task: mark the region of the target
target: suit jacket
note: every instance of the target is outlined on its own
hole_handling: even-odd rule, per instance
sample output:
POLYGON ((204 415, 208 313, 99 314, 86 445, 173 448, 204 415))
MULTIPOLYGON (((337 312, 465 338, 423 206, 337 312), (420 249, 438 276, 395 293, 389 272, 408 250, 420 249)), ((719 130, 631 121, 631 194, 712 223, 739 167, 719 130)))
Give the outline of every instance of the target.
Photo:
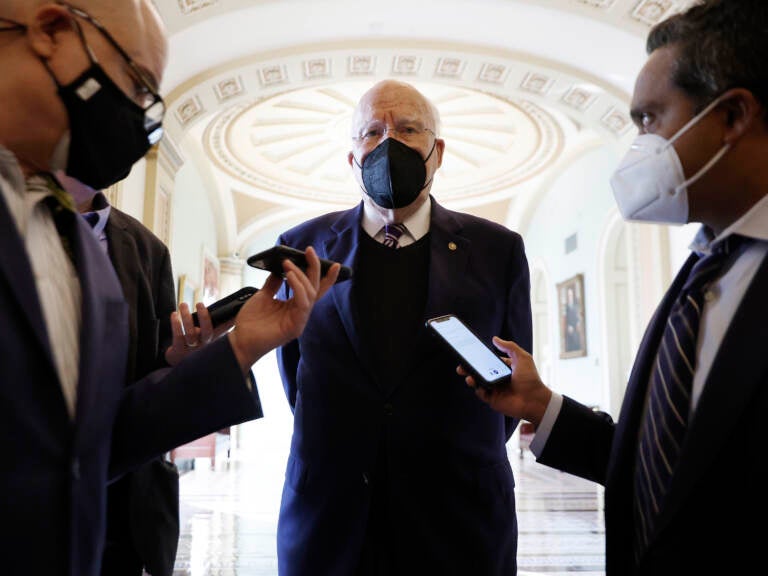
POLYGON ((72 213, 69 237, 82 290, 82 318, 79 377, 74 421, 69 416, 51 353, 51 346, 26 249, 2 195, 0 195, 0 330, 0 490, 0 516, 9 528, 0 543, 4 575, 29 574, 92 576, 98 573, 104 537, 106 482, 175 447, 223 427, 258 417, 261 413, 256 390, 249 391, 227 339, 219 339, 185 360, 175 368, 156 371, 132 386, 124 387, 128 334, 127 308, 117 277, 85 221, 72 213))
MULTIPOLYGON (((453 574, 506 575, 515 573, 517 532, 513 477, 505 447, 516 423, 490 411, 456 373, 457 360, 422 326, 407 375, 394 387, 383 391, 369 361, 375 342, 364 341, 357 312, 364 295, 354 292, 355 277, 335 285, 314 309, 302 337, 278 350, 278 361, 287 394, 294 410, 294 428, 278 526, 278 565, 281 576, 332 574, 339 576, 353 574, 359 562, 371 501, 371 481, 381 450, 386 452, 388 486, 381 487, 387 495, 396 574, 453 574)), ((531 348, 529 273, 521 236, 489 221, 444 209, 432 200, 428 294, 423 320, 450 312, 459 316, 487 343, 495 335, 512 338, 531 348)), ((282 235, 279 242, 299 248, 312 244, 321 256, 355 268, 360 240, 362 203, 356 209, 320 216, 282 235)))
POLYGON ((631 374, 617 425, 604 414, 598 414, 567 398, 540 458, 540 462, 605 484, 606 576, 646 575, 653 576, 712 573, 748 574, 764 563, 765 529, 761 527, 768 513, 768 493, 765 486, 766 452, 768 434, 768 355, 764 349, 768 338, 768 309, 765 300, 768 289, 768 259, 764 260, 728 328, 706 382, 678 460, 678 467, 653 539, 637 567, 633 569, 633 485, 637 440, 650 373, 669 312, 697 258, 693 254, 679 273, 648 326, 631 374))
MULTIPOLYGON (((130 383, 158 368, 166 366, 164 351, 170 346, 172 339, 170 315, 176 308, 176 301, 170 254, 165 244, 140 222, 112 206, 105 229, 109 254, 128 306, 129 342, 126 383, 130 383)), ((176 466, 160 458, 140 467, 116 481, 108 489, 107 542, 105 556, 118 549, 114 562, 124 561, 123 554, 128 553, 139 558, 153 576, 170 576, 173 571, 179 536, 179 478, 176 466)))

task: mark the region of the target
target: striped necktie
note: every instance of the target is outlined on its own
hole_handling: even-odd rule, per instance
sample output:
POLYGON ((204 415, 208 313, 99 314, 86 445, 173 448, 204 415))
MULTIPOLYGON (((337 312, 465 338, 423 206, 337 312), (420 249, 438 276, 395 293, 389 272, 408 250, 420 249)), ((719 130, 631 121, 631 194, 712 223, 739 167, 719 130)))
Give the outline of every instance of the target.
POLYGON ((733 236, 720 243, 710 255, 703 257, 695 263, 677 300, 673 305, 663 334, 651 377, 641 429, 634 479, 635 493, 635 545, 636 559, 645 550, 654 532, 655 523, 664 505, 687 428, 692 386, 695 369, 697 336, 705 289, 722 271, 729 255, 744 238, 733 236))
POLYGON ((382 243, 386 246, 396 250, 399 246, 399 240, 403 233, 405 232, 406 228, 402 223, 393 223, 395 224, 385 225, 384 230, 385 234, 382 243))

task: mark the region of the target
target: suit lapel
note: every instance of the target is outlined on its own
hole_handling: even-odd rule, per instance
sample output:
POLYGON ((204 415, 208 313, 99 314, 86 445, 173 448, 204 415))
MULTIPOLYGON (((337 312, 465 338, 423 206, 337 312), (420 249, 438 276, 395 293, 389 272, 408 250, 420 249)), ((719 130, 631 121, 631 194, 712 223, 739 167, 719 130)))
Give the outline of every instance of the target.
MULTIPOLYGON (((322 257, 339 262, 354 269, 359 246, 360 222, 362 215, 362 202, 357 208, 345 212, 331 227, 333 233, 324 244, 322 257)), ((355 282, 354 278, 350 281, 341 282, 331 287, 330 292, 348 337, 357 356, 363 361, 363 365, 368 365, 366 361, 370 358, 366 352, 360 335, 356 304, 353 300, 354 294, 352 287, 355 282)))
POLYGON ((427 300, 425 310, 425 320, 443 314, 454 312, 456 298, 465 281, 464 276, 471 248, 471 241, 460 235, 461 225, 449 211, 443 208, 433 200, 430 225, 430 263, 427 300))

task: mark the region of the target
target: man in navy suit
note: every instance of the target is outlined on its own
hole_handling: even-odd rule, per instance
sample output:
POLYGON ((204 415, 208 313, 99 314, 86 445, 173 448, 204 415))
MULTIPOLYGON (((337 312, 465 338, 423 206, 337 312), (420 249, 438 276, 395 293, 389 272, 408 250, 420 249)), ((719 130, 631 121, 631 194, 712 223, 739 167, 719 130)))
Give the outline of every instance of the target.
POLYGON ((336 575, 507 575, 516 573, 517 531, 513 477, 505 446, 517 422, 495 414, 469 391, 455 372, 452 357, 426 329, 425 320, 449 313, 458 315, 486 342, 497 332, 531 346, 529 272, 521 236, 496 223, 442 208, 430 194, 432 180, 442 161, 445 143, 439 136, 439 118, 435 107, 413 87, 402 82, 384 81, 374 85, 361 99, 352 118, 352 150, 347 158, 362 192, 362 202, 354 209, 323 215, 282 234, 278 242, 292 246, 315 245, 322 256, 353 267, 353 279, 337 284, 313 312, 302 336, 277 351, 286 394, 294 411, 294 428, 278 527, 278 572, 283 576, 336 575))
POLYGON ((107 482, 176 446, 211 432, 262 415, 249 367, 264 353, 300 335, 314 303, 337 277, 338 265, 321 280, 319 260, 310 248, 307 275, 289 262, 284 265, 295 298, 287 302, 273 299, 283 281, 275 274, 241 309, 232 332, 207 344, 213 333, 208 313, 199 305, 200 329, 194 329, 188 308, 181 311, 186 333, 174 332, 174 341, 186 338, 186 347, 197 349, 172 369, 156 370, 132 386, 124 387, 129 341, 127 306, 116 273, 85 221, 74 212, 72 199, 49 174, 60 169, 92 187, 101 189, 121 179, 160 136, 165 105, 156 90, 164 68, 167 48, 162 24, 150 0, 78 0, 77 5, 41 0, 6 0, 0 9, 0 211, 0 454, 0 516, 9 528, 0 542, 4 574, 97 576, 103 547, 107 482))
POLYGON ((765 522, 768 506, 765 476, 768 435, 768 302, 768 164, 765 159, 768 148, 768 7, 763 0, 718 0, 701 3, 655 26, 646 42, 649 57, 636 82, 631 111, 641 135, 612 178, 615 197, 625 219, 673 223, 702 222, 691 252, 648 326, 632 370, 618 421, 549 390, 540 380, 530 356, 512 342, 497 340, 498 347, 510 353, 515 370, 511 384, 491 395, 478 390, 478 395, 504 414, 525 418, 538 427, 531 447, 541 463, 605 484, 606 576, 756 573, 765 563, 765 522), (721 260, 702 292, 693 288, 706 263, 721 260), (679 310, 695 310, 682 324, 679 310))

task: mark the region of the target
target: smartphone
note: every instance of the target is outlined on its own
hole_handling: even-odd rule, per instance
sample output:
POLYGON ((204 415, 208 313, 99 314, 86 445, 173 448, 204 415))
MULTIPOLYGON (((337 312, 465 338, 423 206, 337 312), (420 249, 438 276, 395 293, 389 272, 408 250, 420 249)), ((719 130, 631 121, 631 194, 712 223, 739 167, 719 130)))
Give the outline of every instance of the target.
POLYGON ((477 384, 489 390, 510 377, 512 372, 509 366, 503 362, 495 352, 481 340, 455 315, 450 314, 428 320, 426 324, 456 356, 459 362, 474 378, 477 384))
MULTIPOLYGON (((249 298, 259 290, 256 288, 247 286, 211 304, 207 308, 211 317, 212 324, 215 327, 235 317, 240 309, 249 298)), ((192 314, 194 326, 199 326, 199 321, 197 312, 192 314)))
MULTIPOLYGON (((298 266, 302 271, 306 272, 307 266, 306 257, 304 251, 283 245, 277 245, 267 250, 251 256, 247 260, 248 264, 253 267, 269 271, 279 275, 284 276, 282 264, 284 260, 288 259, 298 266)), ((336 282, 347 280, 352 277, 352 269, 346 266, 342 266, 336 282)), ((325 275, 328 270, 335 262, 321 258, 321 275, 325 275)))

